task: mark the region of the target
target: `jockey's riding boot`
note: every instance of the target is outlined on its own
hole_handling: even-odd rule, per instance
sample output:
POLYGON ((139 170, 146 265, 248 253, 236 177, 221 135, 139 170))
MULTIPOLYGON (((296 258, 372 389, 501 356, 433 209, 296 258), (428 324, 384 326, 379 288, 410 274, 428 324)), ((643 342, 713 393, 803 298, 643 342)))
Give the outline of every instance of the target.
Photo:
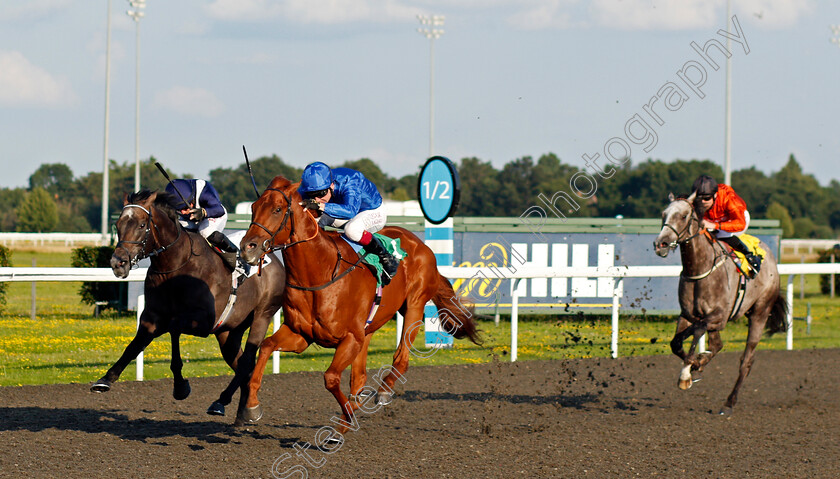
POLYGON ((237 266, 237 254, 239 250, 237 246, 227 238, 223 233, 216 231, 208 235, 207 239, 210 244, 218 248, 221 252, 221 256, 225 262, 225 263, 231 270, 235 270, 237 266))
POLYGON ((734 235, 726 238, 718 238, 719 240, 724 242, 731 246, 734 250, 744 254, 749 264, 756 274, 760 271, 761 261, 761 257, 753 253, 738 237, 734 235))
POLYGON ((393 278, 397 272, 399 264, 396 258, 387 251, 381 241, 377 236, 372 236, 371 242, 364 247, 365 251, 371 253, 376 254, 379 258, 384 271, 389 278, 393 278))

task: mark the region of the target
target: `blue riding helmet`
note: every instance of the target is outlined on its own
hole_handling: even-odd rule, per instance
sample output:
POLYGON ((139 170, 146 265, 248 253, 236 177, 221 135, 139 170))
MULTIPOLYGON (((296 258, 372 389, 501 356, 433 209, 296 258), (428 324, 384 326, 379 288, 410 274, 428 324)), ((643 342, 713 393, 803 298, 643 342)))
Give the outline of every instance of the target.
POLYGON ((325 190, 329 188, 333 181, 333 176, 332 171, 329 166, 322 162, 315 162, 306 166, 303 172, 301 182, 298 191, 303 197, 310 193, 325 190))

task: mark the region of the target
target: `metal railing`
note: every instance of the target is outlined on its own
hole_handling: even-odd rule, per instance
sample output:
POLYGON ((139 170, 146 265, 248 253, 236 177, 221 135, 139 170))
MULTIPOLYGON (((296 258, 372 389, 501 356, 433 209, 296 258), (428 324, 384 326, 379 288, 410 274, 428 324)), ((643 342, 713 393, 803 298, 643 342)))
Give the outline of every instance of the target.
MULTIPOLYGON (((619 266, 603 267, 519 268, 514 271, 506 268, 486 268, 439 266, 439 272, 448 279, 509 279, 511 283, 511 361, 516 361, 518 345, 518 284, 523 279, 546 278, 613 278, 611 317, 611 357, 618 358, 618 343, 621 281, 625 278, 678 277, 683 269, 679 264, 658 266, 619 266)), ((144 281, 147 268, 133 269, 126 279, 115 278, 110 268, 51 268, 29 267, 0 267, 0 281, 21 282, 54 281, 144 281)), ((787 320, 788 326, 786 345, 787 350, 793 349, 793 280, 796 275, 815 274, 840 274, 840 263, 792 263, 778 265, 779 275, 788 275, 786 295, 789 308, 787 320)), ((273 369, 276 374, 279 370, 279 351, 273 354, 273 369)), ((274 317, 273 331, 278 330, 281 320, 279 311, 274 317)), ((142 352, 138 359, 138 380, 142 380, 142 352)), ((137 321, 142 313, 143 300, 138 298, 137 321)))

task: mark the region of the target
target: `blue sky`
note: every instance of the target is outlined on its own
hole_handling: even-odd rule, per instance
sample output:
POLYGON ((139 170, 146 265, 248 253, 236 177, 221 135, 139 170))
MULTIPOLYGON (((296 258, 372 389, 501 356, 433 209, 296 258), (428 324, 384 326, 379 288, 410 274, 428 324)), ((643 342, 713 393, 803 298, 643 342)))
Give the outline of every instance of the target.
MULTIPOLYGON (((429 77, 430 41, 418 32, 417 14, 445 14, 444 36, 435 41, 435 153, 455 159, 474 155, 499 167, 517 157, 555 152, 564 162, 584 166, 582 155, 600 153, 610 138, 626 136, 625 124, 638 113, 656 133, 656 145, 631 145, 633 161, 706 158, 723 163, 725 69, 707 69, 702 99, 679 80, 677 72, 692 60, 704 65, 689 43, 704 45, 726 27, 726 0, 600 0, 589 2, 569 0, 287 0, 149 0, 140 24, 140 158, 153 156, 176 172, 204 176, 215 167, 234 167, 243 161, 241 146, 246 145, 251 158, 274 153, 296 167, 318 160, 333 164, 368 156, 393 177, 416 172, 429 154, 429 77), (679 85, 688 97, 676 111, 660 110, 661 126, 642 108, 669 82, 679 85)), ((103 168, 106 24, 108 0, 3 0, 0 4, 0 160, 4 168, 0 187, 27 186, 29 176, 41 163, 66 163, 78 177, 103 168)), ((732 168, 755 166, 766 172, 777 171, 793 152, 805 170, 824 182, 840 176, 836 166, 840 143, 836 79, 840 77, 840 52, 829 25, 840 23, 840 2, 791 0, 732 0, 732 13, 737 17, 750 52, 732 42, 732 168)), ((120 163, 134 161, 135 73, 135 23, 127 14, 128 0, 112 0, 110 157, 120 163)), ((712 50, 711 57, 724 65, 722 54, 712 50)))

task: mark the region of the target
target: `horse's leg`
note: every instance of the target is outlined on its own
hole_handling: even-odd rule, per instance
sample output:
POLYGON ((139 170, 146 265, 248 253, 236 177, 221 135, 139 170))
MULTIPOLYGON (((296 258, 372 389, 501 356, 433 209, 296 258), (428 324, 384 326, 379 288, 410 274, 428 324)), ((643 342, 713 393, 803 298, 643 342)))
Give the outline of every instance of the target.
POLYGON ((174 377, 173 394, 174 399, 179 400, 184 400, 190 395, 191 391, 189 381, 182 376, 183 362, 180 355, 180 345, 179 341, 180 337, 180 333, 170 332, 172 347, 172 351, 170 367, 174 377))
POLYGON ((684 339, 691 335, 692 337, 691 345, 687 354, 682 351, 682 340, 680 340, 679 351, 682 355, 683 359, 683 367, 681 370, 678 383, 679 388, 685 390, 689 389, 693 383, 691 371, 698 369, 699 363, 697 359, 696 350, 699 340, 706 332, 705 327, 697 324, 692 324, 676 335, 671 344, 673 351, 675 347, 674 341, 681 337, 684 339))
POLYGON ((367 362, 368 350, 372 336, 372 333, 365 336, 364 342, 358 354, 351 364, 350 392, 351 391, 350 399, 359 402, 363 402, 370 395, 375 394, 375 390, 371 388, 365 388, 367 380, 367 373, 366 368, 367 362))
MULTIPOLYGON (((259 307, 260 312, 251 312, 245 322, 240 326, 241 330, 240 337, 246 327, 250 324, 250 329, 244 349, 237 357, 234 378, 225 393, 232 394, 237 386, 240 390, 240 400, 234 425, 241 425, 258 421, 262 416, 262 409, 260 405, 252 409, 246 407, 249 389, 249 381, 254 370, 256 355, 272 320, 273 314, 259 307)), ((241 344, 241 339, 237 339, 237 343, 241 344)), ((225 398, 230 401, 231 397, 225 398)))
MULTIPOLYGON (((234 425, 241 425, 255 422, 262 416, 258 395, 264 373, 268 360, 273 352, 278 350, 286 352, 300 353, 308 347, 309 343, 305 338, 291 330, 287 325, 283 324, 273 335, 263 340, 260 345, 256 363, 251 374, 250 380, 244 381, 242 387, 243 391, 240 400, 240 405, 234 425)), ((246 347, 243 357, 250 353, 251 343, 249 334, 249 343, 246 347)), ((244 362, 240 360, 239 366, 241 369, 244 362)))
POLYGON ((241 357, 242 351, 240 346, 242 337, 249 322, 245 322, 233 330, 222 332, 216 335, 223 357, 226 362, 234 371, 234 375, 229 384, 222 392, 219 398, 211 404, 206 414, 222 416, 225 414, 225 408, 232 400, 233 394, 240 385, 240 378, 236 373, 237 360, 241 357))
POLYGON ((693 334, 691 328, 693 324, 681 316, 677 322, 675 335, 674 336, 670 343, 672 353, 676 355, 684 361, 687 358, 684 350, 683 343, 687 337, 693 334))
MULTIPOLYGON (((378 393, 378 404, 387 405, 393 401, 394 391, 394 385, 396 381, 405 382, 404 374, 407 370, 410 357, 411 347, 424 320, 424 311, 425 301, 419 306, 406 305, 400 311, 404 316, 403 329, 399 346, 393 355, 392 367, 388 368, 388 375, 381 379, 380 387, 378 393)), ((384 370, 380 370, 377 374, 378 376, 384 374, 384 370)))
POLYGON ((731 415, 733 409, 736 403, 739 390, 743 382, 749 373, 755 356, 755 351, 760 339, 769 314, 770 308, 768 307, 760 311, 749 314, 749 326, 748 335, 745 348, 741 358, 738 378, 720 413, 722 415, 731 415))
POLYGON ((697 371, 702 373, 704 366, 709 363, 716 354, 722 350, 723 346, 719 331, 715 330, 716 331, 707 331, 709 342, 709 350, 699 355, 697 371))
POLYGON ((157 328, 153 321, 147 318, 145 312, 141 318, 140 324, 135 336, 127 346, 122 354, 115 364, 109 369, 103 377, 98 380, 91 386, 90 390, 94 392, 106 392, 110 390, 113 383, 117 381, 121 374, 131 361, 135 359, 151 342, 151 341, 165 332, 165 330, 157 328))
POLYGON ((351 403, 341 390, 341 377, 342 373, 359 353, 364 342, 364 339, 360 340, 352 335, 347 335, 339 344, 336 348, 336 351, 330 366, 324 374, 325 388, 332 393, 341 408, 344 419, 344 424, 340 424, 338 429, 340 433, 344 434, 352 427, 357 425, 353 412, 358 406, 351 403))

